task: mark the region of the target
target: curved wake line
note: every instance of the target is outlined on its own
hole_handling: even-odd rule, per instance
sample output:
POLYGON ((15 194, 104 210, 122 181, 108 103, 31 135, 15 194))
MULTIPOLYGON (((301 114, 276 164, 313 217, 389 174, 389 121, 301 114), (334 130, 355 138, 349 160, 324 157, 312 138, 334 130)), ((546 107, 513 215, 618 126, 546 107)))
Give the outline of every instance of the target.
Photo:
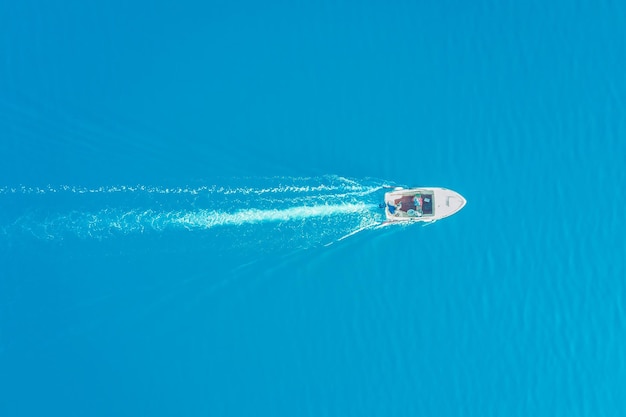
MULTIPOLYGON (((271 187, 233 187, 213 185, 208 185, 193 187, 168 187, 141 185, 128 185, 89 187, 62 185, 55 186, 49 185, 43 187, 22 185, 15 187, 4 186, 0 188, 0 194, 39 195, 64 193, 79 194, 111 194, 142 193, 168 195, 200 195, 204 194, 235 195, 257 195, 294 193, 299 194, 341 192, 338 196, 347 195, 366 195, 381 190, 382 186, 366 186, 342 177, 334 177, 332 178, 324 178, 332 184, 306 185, 279 185, 271 187)), ((297 181, 308 181, 312 178, 298 178, 297 181)))
POLYGON ((354 227, 361 227, 380 223, 376 205, 363 203, 340 204, 293 207, 281 209, 245 209, 233 212, 218 211, 206 209, 166 211, 144 210, 129 210, 107 209, 96 212, 72 212, 39 220, 28 218, 20 218, 8 228, 17 229, 42 239, 52 240, 72 235, 81 238, 104 238, 110 236, 138 233, 161 232, 169 230, 207 230, 217 228, 239 227, 274 223, 282 225, 285 233, 301 231, 307 225, 307 221, 318 220, 322 229, 326 229, 324 234, 330 234, 335 231, 347 232, 354 227))
POLYGON ((366 194, 372 192, 380 190, 382 187, 336 186, 329 186, 325 185, 315 186, 282 186, 270 188, 260 188, 238 187, 233 188, 220 186, 180 187, 160 187, 141 185, 128 185, 99 187, 93 188, 62 185, 58 186, 34 187, 21 186, 17 187, 0 187, 0 194, 21 194, 28 195, 62 193, 85 194, 100 194, 131 193, 142 192, 154 194, 184 194, 197 195, 205 193, 208 194, 216 194, 231 195, 233 194, 256 195, 286 193, 306 193, 331 191, 344 191, 356 194, 362 193, 366 194))
POLYGON ((251 209, 243 210, 233 213, 226 213, 207 210, 200 210, 182 214, 178 213, 168 219, 173 224, 177 224, 188 227, 208 229, 214 227, 232 225, 237 226, 241 225, 268 222, 285 222, 309 219, 310 218, 335 216, 336 215, 354 213, 366 213, 377 206, 360 203, 358 204, 348 204, 293 207, 285 209, 275 209, 269 210, 251 209))

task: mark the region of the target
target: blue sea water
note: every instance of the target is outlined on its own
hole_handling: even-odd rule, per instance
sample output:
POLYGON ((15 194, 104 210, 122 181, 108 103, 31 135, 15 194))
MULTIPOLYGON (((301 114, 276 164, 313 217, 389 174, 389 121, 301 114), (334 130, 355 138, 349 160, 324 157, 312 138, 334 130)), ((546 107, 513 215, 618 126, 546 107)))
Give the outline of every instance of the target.
POLYGON ((51 2, 27 1, 0 3, 0 415, 5 416, 200 416, 626 416, 626 238, 626 7, 618 1, 399 2, 390 6, 377 2, 51 2), (432 225, 377 228, 384 185, 444 186, 460 192, 469 202, 461 213, 432 225))

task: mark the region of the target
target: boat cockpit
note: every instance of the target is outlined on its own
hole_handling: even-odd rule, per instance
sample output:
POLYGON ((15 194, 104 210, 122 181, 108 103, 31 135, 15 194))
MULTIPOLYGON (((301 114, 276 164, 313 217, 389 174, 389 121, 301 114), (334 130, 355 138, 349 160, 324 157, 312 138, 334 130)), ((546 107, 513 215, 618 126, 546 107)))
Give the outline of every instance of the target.
POLYGON ((392 216, 397 217, 407 217, 412 218, 433 215, 433 194, 429 194, 420 192, 414 192, 404 195, 396 195, 391 197, 386 203, 387 209, 392 216))

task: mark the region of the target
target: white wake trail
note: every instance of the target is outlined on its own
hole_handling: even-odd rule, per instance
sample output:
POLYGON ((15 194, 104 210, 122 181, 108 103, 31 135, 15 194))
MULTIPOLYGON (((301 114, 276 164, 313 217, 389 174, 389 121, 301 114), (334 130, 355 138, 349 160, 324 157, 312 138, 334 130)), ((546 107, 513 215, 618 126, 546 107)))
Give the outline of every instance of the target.
POLYGON ((13 239, 28 236, 50 241, 74 238, 101 240, 119 236, 191 231, 205 239, 219 236, 221 244, 228 235, 239 244, 244 237, 272 246, 272 242, 296 242, 298 247, 328 243, 380 223, 383 219, 378 206, 380 182, 368 181, 362 182, 335 176, 313 178, 286 177, 243 179, 232 180, 227 184, 171 187, 147 185, 87 187, 65 185, 37 187, 0 187, 0 199, 8 209, 0 226, 0 234, 13 239))

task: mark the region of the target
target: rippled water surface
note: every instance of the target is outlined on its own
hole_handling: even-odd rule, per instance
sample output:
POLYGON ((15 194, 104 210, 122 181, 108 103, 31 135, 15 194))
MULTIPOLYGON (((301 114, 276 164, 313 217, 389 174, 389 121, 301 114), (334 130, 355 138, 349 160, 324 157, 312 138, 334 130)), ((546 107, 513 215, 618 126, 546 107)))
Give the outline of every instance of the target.
POLYGON ((626 11, 620 2, 489 2, 437 4, 181 2, 175 4, 71 1, 60 6, 35 0, 0 4, 0 416, 176 415, 271 416, 621 416, 626 414, 626 308, 625 293, 626 113, 626 11), (469 203, 460 213, 432 225, 381 227, 384 186, 445 186, 461 193, 469 203))

